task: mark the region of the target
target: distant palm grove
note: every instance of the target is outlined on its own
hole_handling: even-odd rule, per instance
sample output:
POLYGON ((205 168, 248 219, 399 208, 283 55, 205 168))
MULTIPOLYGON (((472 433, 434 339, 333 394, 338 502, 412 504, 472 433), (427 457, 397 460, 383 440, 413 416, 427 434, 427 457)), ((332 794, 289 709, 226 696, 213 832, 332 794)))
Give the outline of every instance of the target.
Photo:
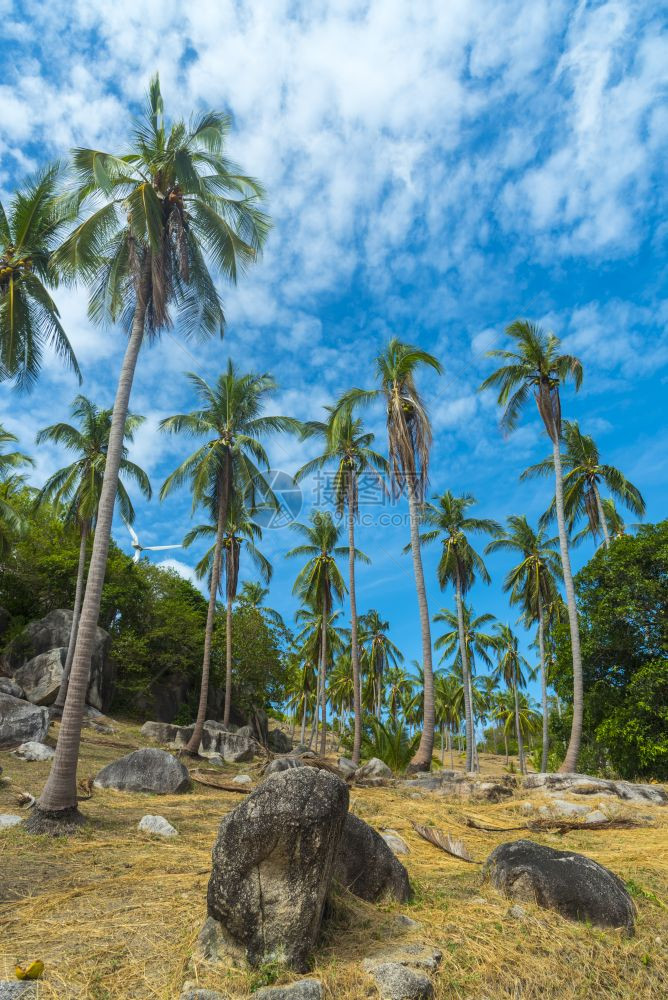
POLYGON ((522 417, 545 431, 547 456, 521 478, 546 477, 545 514, 534 524, 519 510, 500 520, 477 516, 477 497, 428 478, 434 443, 424 376, 438 379, 449 365, 402 336, 391 338, 356 384, 307 422, 273 411, 274 375, 246 370, 232 359, 218 371, 187 375, 195 408, 163 419, 161 433, 189 438, 193 450, 160 487, 161 502, 188 492, 197 521, 182 543, 208 542, 196 570, 208 594, 145 558, 135 563, 110 540, 115 509, 129 526, 135 517, 127 485, 151 499, 149 476, 132 460, 133 437, 144 418, 129 407, 141 346, 171 327, 184 339, 222 336, 226 322, 220 284, 238 282, 258 258, 270 231, 262 186, 225 157, 229 116, 212 111, 168 123, 157 76, 123 151, 73 150, 69 164, 46 167, 23 184, 0 211, 0 378, 16 397, 36 386, 47 348, 84 380, 56 306, 59 284, 86 288, 91 322, 109 324, 125 348, 113 408, 103 409, 84 386, 71 404, 71 422, 43 427, 36 439, 62 448, 64 466, 36 488, 29 484, 29 444, 0 427, 0 620, 5 645, 29 621, 59 607, 73 608, 74 618, 60 690, 51 711, 62 716, 51 773, 27 825, 35 832, 77 819, 77 760, 96 626, 109 630, 117 673, 115 703, 120 712, 195 724, 187 752, 197 755, 205 720, 214 716, 227 724, 241 710, 261 709, 290 724, 302 742, 324 754, 333 738, 355 762, 377 755, 397 771, 479 767, 480 753, 502 754, 508 767, 668 777, 666 644, 668 640, 668 525, 625 526, 624 517, 644 518, 642 491, 604 458, 575 411, 562 412, 562 387, 580 388, 586 374, 578 358, 563 351, 559 338, 526 318, 507 325, 504 349, 488 351, 490 373, 479 388, 497 401, 503 434, 511 434, 522 417), (382 585, 373 609, 357 599, 356 566, 366 562, 363 481, 409 511, 401 543, 413 571, 421 660, 407 664, 384 611, 382 585), (317 473, 329 476, 331 503, 307 511, 282 531, 283 555, 294 568, 295 620, 287 623, 270 605, 271 564, 263 551, 263 523, 282 506, 271 478, 267 443, 273 435, 290 436, 318 453, 293 473, 298 484, 317 473), (500 621, 470 600, 475 581, 501 586, 508 597, 508 620, 500 621), (513 564, 503 579, 492 582, 485 559, 498 550, 509 554, 513 564), (377 440, 364 423, 368 409, 382 409, 386 433, 377 440), (575 576, 570 551, 584 542, 592 549, 592 560, 575 576), (436 579, 425 572, 422 550, 438 551, 436 579), (517 626, 530 630, 532 645, 525 645, 517 626))

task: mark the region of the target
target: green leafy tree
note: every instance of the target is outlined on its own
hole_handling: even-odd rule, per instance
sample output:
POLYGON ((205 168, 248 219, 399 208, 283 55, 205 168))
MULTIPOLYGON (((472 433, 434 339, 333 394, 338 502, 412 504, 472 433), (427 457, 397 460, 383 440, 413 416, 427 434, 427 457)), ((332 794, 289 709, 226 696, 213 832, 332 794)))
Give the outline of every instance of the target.
POLYGON ((65 231, 67 215, 55 199, 61 168, 56 164, 45 167, 16 191, 6 210, 0 202, 0 380, 11 380, 20 389, 31 389, 37 378, 42 364, 44 348, 50 346, 74 372, 81 383, 81 374, 71 345, 62 326, 58 310, 49 290, 57 284, 59 276, 53 253, 65 231))
POLYGON ((424 721, 422 735, 411 768, 416 771, 430 770, 434 738, 434 697, 430 622, 419 539, 419 517, 426 492, 432 433, 427 409, 417 389, 416 374, 426 366, 441 375, 443 367, 436 358, 427 352, 393 338, 376 360, 376 373, 380 386, 373 390, 352 389, 339 400, 336 409, 336 418, 346 420, 348 409, 382 400, 386 414, 391 485, 396 495, 406 492, 409 510, 411 548, 420 620, 424 669, 424 721))
POLYGON ((262 192, 257 183, 239 173, 223 155, 230 116, 206 110, 187 123, 175 120, 168 129, 157 75, 151 82, 144 111, 135 125, 129 150, 118 155, 90 149, 75 149, 71 160, 78 183, 70 198, 81 219, 56 253, 58 270, 71 281, 80 278, 93 287, 88 312, 94 321, 124 322, 130 332, 118 382, 96 527, 69 686, 51 773, 27 825, 34 833, 78 822, 76 771, 87 683, 102 593, 131 389, 140 348, 145 338, 155 338, 178 317, 180 333, 205 337, 224 330, 223 306, 207 261, 230 282, 258 257, 268 229, 267 219, 257 205, 262 192))
MULTIPOLYGON (((94 530, 104 473, 111 426, 112 410, 100 408, 85 396, 79 394, 72 403, 71 412, 79 427, 62 422, 43 428, 36 436, 36 445, 48 442, 62 446, 78 455, 75 461, 50 476, 36 497, 37 504, 48 502, 63 506, 65 518, 75 524, 80 540, 72 623, 62 679, 54 706, 55 714, 61 715, 67 692, 70 672, 75 652, 83 593, 88 539, 94 530)), ((122 516, 128 524, 134 522, 134 509, 121 478, 132 480, 148 501, 152 494, 150 482, 144 470, 127 458, 127 449, 125 445, 119 465, 119 477, 117 487, 118 504, 122 516)), ((125 440, 132 443, 135 430, 143 423, 145 417, 128 413, 126 420, 125 440)))
POLYGON ((515 427, 522 411, 533 395, 539 413, 552 444, 555 479, 555 504, 563 575, 568 611, 573 663, 573 706, 572 731, 565 757, 560 769, 569 773, 577 770, 579 748, 582 736, 583 686, 580 639, 565 517, 561 452, 562 425, 560 387, 567 379, 572 378, 577 391, 580 387, 583 375, 581 362, 572 355, 559 353, 560 340, 552 334, 547 334, 536 324, 518 319, 505 330, 515 344, 515 350, 494 350, 486 353, 505 362, 482 383, 481 389, 491 388, 498 389, 497 403, 504 408, 501 425, 504 432, 511 432, 515 427))

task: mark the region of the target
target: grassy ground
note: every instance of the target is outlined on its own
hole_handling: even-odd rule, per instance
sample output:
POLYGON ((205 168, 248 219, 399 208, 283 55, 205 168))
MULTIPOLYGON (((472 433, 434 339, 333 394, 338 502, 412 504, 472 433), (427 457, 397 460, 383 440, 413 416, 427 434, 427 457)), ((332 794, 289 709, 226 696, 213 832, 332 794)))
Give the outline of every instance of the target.
MULTIPOLYGON (((404 859, 417 893, 412 905, 366 905, 348 893, 337 894, 312 970, 325 983, 327 999, 350 1000, 377 995, 371 981, 360 969, 363 957, 413 939, 426 940, 443 949, 443 963, 435 981, 435 997, 480 999, 662 998, 668 995, 668 808, 645 807, 634 811, 652 819, 637 829, 574 832, 563 835, 526 834, 543 843, 580 851, 607 865, 628 883, 638 906, 637 935, 632 939, 565 921, 557 915, 526 904, 524 919, 508 918, 509 902, 481 880, 480 868, 445 855, 415 835, 409 822, 431 823, 463 838, 475 858, 483 860, 497 844, 523 834, 482 833, 463 824, 465 814, 497 826, 517 826, 524 820, 517 806, 529 796, 519 796, 508 804, 470 806, 423 793, 418 799, 400 788, 352 789, 351 808, 376 828, 392 827, 404 837, 412 852, 404 859), (420 932, 402 932, 395 921, 402 912, 423 924, 420 932)), ((240 802, 241 796, 198 785, 187 795, 158 797, 99 790, 81 807, 90 823, 77 836, 56 840, 30 837, 17 828, 0 833, 0 979, 13 977, 14 960, 43 959, 46 969, 39 996, 61 1000, 176 1000, 184 979, 194 979, 230 998, 241 998, 277 977, 276 969, 244 970, 188 966, 194 942, 205 917, 210 853, 221 817, 240 802), (171 840, 152 838, 136 831, 137 822, 146 812, 164 815, 180 832, 171 840)), ((102 737, 85 730, 79 777, 93 775, 100 767, 141 744, 137 726, 118 724, 116 736, 102 737)), ((0 763, 11 782, 0 780, 0 812, 19 812, 15 795, 22 790, 39 793, 49 764, 23 762, 0 752, 0 763)), ((483 772, 502 771, 502 758, 483 758, 483 772)), ((283 972, 275 981, 288 982, 292 976, 283 972)), ((630 815, 632 808, 618 806, 619 814, 630 815)))

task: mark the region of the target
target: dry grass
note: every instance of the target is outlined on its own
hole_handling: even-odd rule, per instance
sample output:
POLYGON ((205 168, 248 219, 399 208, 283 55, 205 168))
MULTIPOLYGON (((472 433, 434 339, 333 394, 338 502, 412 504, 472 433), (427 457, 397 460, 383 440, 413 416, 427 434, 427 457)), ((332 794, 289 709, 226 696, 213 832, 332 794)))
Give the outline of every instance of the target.
MULTIPOLYGON (((396 788, 352 789, 351 808, 377 828, 392 827, 406 840, 412 852, 404 859, 417 892, 414 904, 370 906, 347 894, 336 895, 314 963, 314 972, 325 983, 327 1000, 351 1000, 376 994, 371 981, 359 968, 363 957, 411 938, 426 939, 443 950, 443 963, 434 984, 437 998, 568 1000, 599 997, 641 1000, 668 997, 668 809, 641 808, 652 822, 637 829, 574 831, 561 836, 531 833, 532 840, 589 854, 631 883, 638 907, 637 934, 631 939, 567 921, 529 905, 524 920, 507 918, 509 903, 481 880, 480 869, 445 854, 416 836, 410 821, 435 825, 463 840, 475 858, 484 859, 501 841, 522 835, 473 830, 464 823, 468 814, 489 825, 512 826, 521 823, 518 800, 508 804, 470 806, 396 788), (403 911, 422 924, 422 932, 401 932, 394 918, 403 911)), ((188 968, 193 944, 204 919, 210 853, 220 818, 241 801, 236 794, 197 784, 189 795, 157 797, 98 790, 82 807, 89 822, 79 835, 59 840, 30 837, 17 828, 0 834, 0 978, 12 978, 15 960, 44 959, 46 970, 39 996, 61 1000, 176 1000, 184 979, 193 978, 231 998, 246 997, 253 988, 272 980, 276 970, 247 971, 212 967, 188 968), (163 814, 179 831, 179 837, 164 841, 137 833, 136 823, 146 812, 163 814)), ((107 742, 86 730, 79 776, 85 778, 141 742, 137 727, 119 724, 118 736, 107 742), (108 742, 130 744, 128 750, 108 742)), ((0 812, 18 812, 14 797, 19 790, 39 791, 49 764, 22 762, 3 752, 0 761, 11 781, 0 783, 0 812)), ((619 815, 630 815, 630 807, 618 807, 619 815)))

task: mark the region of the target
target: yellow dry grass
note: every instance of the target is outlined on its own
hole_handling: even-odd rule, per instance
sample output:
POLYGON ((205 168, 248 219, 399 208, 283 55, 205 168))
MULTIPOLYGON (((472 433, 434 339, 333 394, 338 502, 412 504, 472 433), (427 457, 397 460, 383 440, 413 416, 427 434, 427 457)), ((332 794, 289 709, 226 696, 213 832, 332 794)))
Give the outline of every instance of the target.
MULTIPOLYGON (((639 811, 652 819, 640 828, 574 832, 563 835, 526 834, 542 843, 581 851, 608 866, 631 885, 639 909, 635 938, 564 921, 557 915, 523 903, 527 915, 518 921, 507 916, 509 902, 481 880, 480 868, 442 853, 414 833, 410 822, 433 824, 464 839, 474 858, 483 860, 497 844, 523 834, 485 833, 465 826, 465 814, 494 826, 517 826, 523 821, 517 803, 474 806, 395 788, 352 789, 351 807, 376 828, 391 827, 402 835, 412 851, 404 860, 417 892, 413 904, 370 906, 345 893, 336 896, 315 957, 313 973, 324 982, 327 999, 350 1000, 377 995, 372 982, 360 968, 363 957, 413 939, 428 941, 443 950, 443 961, 435 982, 435 997, 477 1000, 570 1000, 601 997, 640 1000, 668 997, 668 810, 649 806, 639 811), (401 931, 395 919, 402 912, 422 923, 421 931, 401 931)), ((12 979, 15 960, 43 959, 46 969, 39 996, 63 1000, 176 1000, 185 979, 194 979, 230 998, 247 997, 253 989, 274 979, 276 969, 242 970, 190 965, 193 944, 206 915, 206 891, 211 851, 220 817, 240 803, 241 796, 196 784, 190 794, 158 797, 99 790, 81 807, 90 823, 76 836, 56 840, 30 837, 17 828, 0 833, 0 978, 12 979), (145 813, 163 814, 179 831, 179 837, 166 840, 139 834, 136 824, 145 813)), ((83 779, 141 742, 137 727, 119 723, 116 737, 99 737, 85 730, 80 769, 83 779), (128 750, 108 745, 105 740, 129 744, 128 750)), ((0 761, 10 782, 0 780, 0 812, 19 812, 15 799, 17 791, 39 792, 49 764, 22 762, 3 752, 0 761)), ((279 972, 277 982, 290 982, 292 975, 279 972)), ((631 814, 630 807, 619 807, 621 815, 631 814)))

